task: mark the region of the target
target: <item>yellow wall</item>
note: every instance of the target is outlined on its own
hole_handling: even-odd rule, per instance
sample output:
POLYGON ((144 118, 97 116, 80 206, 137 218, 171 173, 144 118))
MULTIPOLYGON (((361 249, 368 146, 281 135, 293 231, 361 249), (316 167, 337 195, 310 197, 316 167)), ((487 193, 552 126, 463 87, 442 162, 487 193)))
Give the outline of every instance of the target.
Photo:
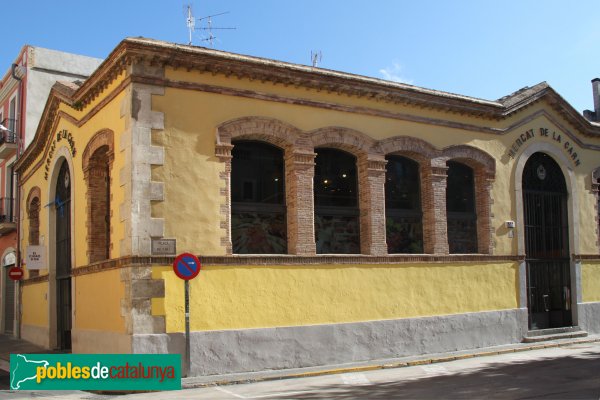
MULTIPOLYGON (((529 129, 545 128, 562 134, 564 143, 558 144, 550 138, 536 137, 518 150, 517 158, 530 144, 546 142, 562 153, 566 135, 552 120, 558 121, 575 132, 550 106, 543 102, 536 103, 504 121, 493 121, 386 103, 258 82, 167 69, 166 77, 173 80, 198 82, 275 94, 299 99, 308 98, 325 102, 364 107, 504 129, 538 112, 545 112, 550 118, 542 114, 502 135, 491 134, 366 115, 232 96, 178 89, 166 88, 164 96, 153 96, 153 110, 165 113, 165 130, 153 132, 153 143, 166 147, 165 165, 153 167, 152 179, 165 182, 165 203, 153 203, 152 217, 165 218, 165 237, 177 237, 179 248, 202 254, 225 254, 220 241, 224 233, 220 226, 220 189, 224 186, 219 174, 225 166, 215 158, 215 131, 217 126, 229 120, 247 116, 257 116, 278 119, 305 131, 311 131, 330 126, 347 127, 361 132, 375 139, 381 139, 397 136, 415 136, 428 142, 439 149, 458 144, 467 144, 483 150, 496 159, 496 174, 492 192, 493 202, 492 207, 495 254, 517 254, 517 231, 514 238, 509 238, 505 224, 507 220, 518 220, 514 187, 516 161, 505 156, 507 151, 519 135, 529 129), (189 207, 191 197, 200 207, 189 207)), ((596 243, 595 224, 589 215, 593 215, 595 199, 589 188, 591 171, 600 165, 598 152, 576 148, 583 165, 577 167, 567 165, 576 175, 576 190, 579 196, 578 206, 580 246, 570 251, 579 254, 596 254, 600 251, 596 243)), ((600 139, 579 138, 587 143, 600 144, 600 139)))
POLYGON ((100 330, 114 332, 125 332, 125 325, 123 316, 121 314, 121 301, 125 295, 125 285, 120 279, 121 270, 115 269, 93 274, 78 276, 74 278, 75 302, 74 309, 76 313, 73 323, 73 329, 100 330))
POLYGON ((22 304, 22 324, 36 326, 45 327, 49 327, 48 310, 49 312, 47 295, 48 289, 48 282, 41 282, 29 285, 22 286, 22 304))
MULTIPOLYGON (((493 310, 513 309, 517 307, 517 263, 490 263, 477 265, 449 264, 344 265, 278 266, 205 266, 199 276, 191 282, 190 306, 191 330, 197 331, 336 323, 452 314, 493 310)), ((153 267, 153 279, 165 279, 165 299, 153 299, 153 315, 166 314, 167 333, 184 330, 184 282, 176 277, 171 267, 153 267)))
POLYGON ((581 279, 582 283, 582 302, 600 302, 600 262, 587 262, 582 264, 581 271, 582 271, 582 275, 581 279))
MULTIPOLYGON (((88 265, 87 246, 87 201, 85 196, 87 189, 82 168, 82 159, 83 153, 90 139, 101 130, 110 129, 114 131, 114 158, 111 173, 111 202, 110 206, 113 211, 111 219, 111 241, 113 245, 111 251, 111 258, 123 256, 120 251, 120 241, 125 239, 125 228, 118 211, 125 198, 124 188, 120 183, 120 173, 125 165, 126 154, 119 150, 120 138, 126 127, 127 117, 121 117, 120 109, 122 102, 131 96, 128 91, 122 91, 110 102, 102 108, 82 126, 78 127, 69 120, 60 117, 56 129, 52 132, 53 138, 57 132, 65 129, 74 135, 76 153, 72 160, 73 177, 71 175, 72 195, 71 207, 74 211, 72 215, 74 260, 73 267, 88 265)), ((65 140, 60 140, 55 148, 51 162, 49 175, 47 181, 44 176, 46 163, 43 153, 31 164, 35 165, 42 157, 44 161, 39 169, 21 185, 21 203, 22 209, 26 209, 26 202, 28 194, 33 187, 38 186, 41 190, 40 229, 40 244, 49 247, 48 238, 55 233, 50 233, 50 220, 49 213, 52 207, 44 207, 51 201, 49 185, 54 167, 62 151, 66 151, 70 155, 70 151, 65 140)), ((29 224, 26 213, 21 213, 22 235, 21 245, 24 250, 28 244, 29 224)), ((59 109, 76 118, 82 118, 90 112, 91 106, 87 107, 81 111, 74 109, 62 103, 59 109)), ((124 76, 122 76, 106 88, 107 95, 118 86, 124 76)), ((21 175, 28 175, 30 169, 21 175)), ((42 269, 41 274, 48 273, 42 269)), ((48 257, 51 252, 47 251, 48 257)))

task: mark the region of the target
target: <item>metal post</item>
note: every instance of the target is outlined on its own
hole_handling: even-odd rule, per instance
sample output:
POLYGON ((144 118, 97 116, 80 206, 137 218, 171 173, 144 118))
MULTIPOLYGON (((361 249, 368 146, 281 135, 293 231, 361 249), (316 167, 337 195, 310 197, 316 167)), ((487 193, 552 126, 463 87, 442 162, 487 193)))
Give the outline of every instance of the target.
POLYGON ((190 337, 189 314, 189 281, 185 279, 185 338, 186 342, 185 347, 185 376, 189 377, 191 367, 190 354, 190 337))

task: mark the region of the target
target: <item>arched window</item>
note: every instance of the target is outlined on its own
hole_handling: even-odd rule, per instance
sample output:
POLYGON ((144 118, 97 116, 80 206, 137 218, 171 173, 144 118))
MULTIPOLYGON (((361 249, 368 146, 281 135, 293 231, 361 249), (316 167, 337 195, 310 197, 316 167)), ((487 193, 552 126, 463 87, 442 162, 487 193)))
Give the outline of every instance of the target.
POLYGON ((316 160, 314 182, 315 228, 316 250, 318 254, 360 254, 360 234, 356 159, 353 155, 336 149, 326 148, 315 148, 316 160))
POLYGON ((89 259, 90 263, 105 260, 110 258, 110 170, 109 149, 109 145, 103 145, 94 151, 89 160, 86 176, 88 185, 88 243, 89 259))
POLYGON ((233 253, 240 254, 287 254, 287 234, 286 221, 284 165, 283 152, 280 148, 261 142, 240 140, 233 142, 232 157, 231 186, 231 230, 233 253))
POLYGON ((420 185, 419 164, 409 158, 398 156, 389 156, 387 159, 385 189, 386 239, 389 253, 423 253, 423 237, 420 185))
MULTIPOLYGON (((30 201, 28 209, 29 229, 29 245, 35 246, 39 244, 39 223, 40 201, 39 197, 35 197, 30 201)), ((29 270, 29 277, 34 277, 39 275, 39 270, 29 270)))
POLYGON ((466 165, 455 161, 447 161, 448 171, 446 197, 447 229, 449 253, 458 253, 465 254, 478 252, 477 235, 477 216, 475 204, 474 177, 473 169, 466 165))

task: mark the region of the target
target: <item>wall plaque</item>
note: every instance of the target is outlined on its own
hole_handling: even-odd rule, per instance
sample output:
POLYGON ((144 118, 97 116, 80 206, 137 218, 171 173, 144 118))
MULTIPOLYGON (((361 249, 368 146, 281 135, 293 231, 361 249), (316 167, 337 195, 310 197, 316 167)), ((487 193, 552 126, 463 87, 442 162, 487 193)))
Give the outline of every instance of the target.
POLYGON ((176 239, 152 238, 151 245, 151 254, 159 256, 164 255, 176 255, 176 239))

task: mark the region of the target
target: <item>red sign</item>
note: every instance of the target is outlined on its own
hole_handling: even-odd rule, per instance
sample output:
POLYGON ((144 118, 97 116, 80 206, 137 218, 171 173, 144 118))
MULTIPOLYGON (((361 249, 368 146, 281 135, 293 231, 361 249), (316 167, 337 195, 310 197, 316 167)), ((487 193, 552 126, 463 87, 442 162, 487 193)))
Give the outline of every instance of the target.
POLYGON ((9 269, 8 276, 9 274, 10 279, 17 281, 17 280, 21 280, 23 277, 23 271, 21 268, 15 267, 13 267, 9 269))
POLYGON ((190 280, 196 277, 199 273, 201 268, 201 264, 199 260, 195 255, 188 253, 184 253, 177 256, 173 264, 173 269, 176 275, 181 279, 186 280, 190 280))

